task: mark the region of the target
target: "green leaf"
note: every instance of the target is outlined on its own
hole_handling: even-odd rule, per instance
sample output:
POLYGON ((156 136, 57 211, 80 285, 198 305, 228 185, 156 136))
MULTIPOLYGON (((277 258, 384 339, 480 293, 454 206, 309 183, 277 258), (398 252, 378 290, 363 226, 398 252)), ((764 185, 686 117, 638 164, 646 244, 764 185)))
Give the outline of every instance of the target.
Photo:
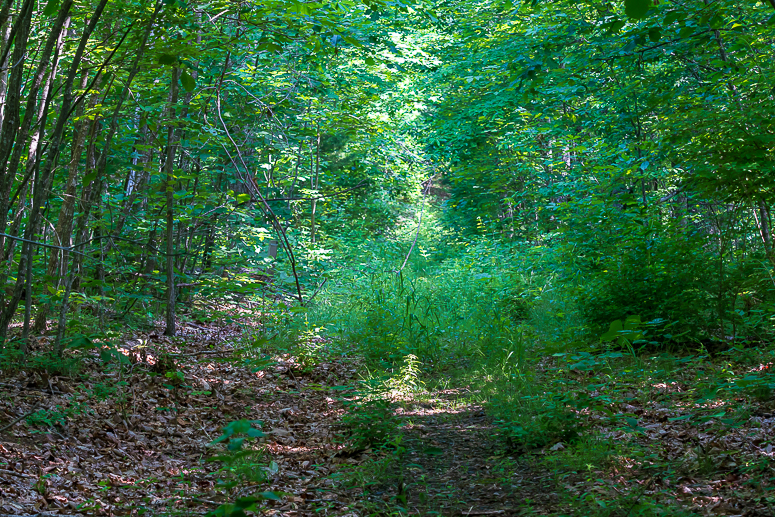
POLYGON ((601 341, 611 341, 615 339, 620 336, 620 334, 623 329, 622 320, 614 320, 610 325, 609 331, 601 336, 601 341))
POLYGON ((443 449, 442 449, 438 447, 427 447, 423 449, 423 453, 428 455, 435 456, 441 455, 443 453, 443 449))
POLYGON ((239 451, 242 447, 244 442, 244 438, 233 438, 235 439, 231 439, 227 447, 230 452, 239 451))
POLYGON ((636 19, 641 19, 645 17, 652 4, 650 0, 624 0, 625 9, 625 13, 629 18, 636 19))
POLYGON ((668 418, 668 421, 675 421, 686 420, 691 418, 695 415, 691 414, 687 414, 689 415, 685 415, 678 417, 668 418))
POLYGON ((43 11, 43 16, 49 17, 52 16, 58 12, 60 5, 60 0, 49 0, 45 7, 43 11))
POLYGON ((375 60, 371 57, 366 57, 364 61, 368 66, 372 66, 375 65, 375 60))
POLYGON ((100 350, 100 358, 103 363, 110 363, 115 356, 114 355, 115 351, 103 348, 101 349, 100 350))
POLYGON ((665 17, 664 22, 665 26, 669 25, 675 22, 684 20, 687 16, 687 12, 685 11, 671 10, 673 11, 669 11, 665 17))
POLYGON ((607 34, 615 34, 619 32, 626 23, 624 20, 618 20, 616 21, 611 23, 607 32, 607 34))
POLYGON ((254 496, 249 496, 247 497, 242 497, 237 499, 235 503, 236 508, 241 509, 255 509, 255 503, 261 499, 254 496))
POLYGON ((259 44, 259 50, 266 50, 274 52, 278 52, 282 51, 282 46, 276 43, 266 41, 268 42, 263 42, 259 44))
POLYGON ((84 350, 93 349, 98 347, 88 337, 81 334, 73 336, 70 342, 66 347, 67 349, 84 350))
POLYGON ((84 176, 82 183, 85 185, 87 185, 94 181, 97 177, 97 172, 95 171, 84 176))
POLYGON ((196 81, 194 79, 186 70, 181 73, 180 79, 182 86, 189 92, 193 91, 196 85, 196 81))
POLYGON ((173 65, 177 63, 178 61, 178 57, 170 54, 161 54, 158 58, 158 63, 162 65, 173 65))
POLYGON ((627 316, 623 325, 623 330, 635 330, 641 325, 642 321, 640 315, 636 315, 632 316, 627 316))

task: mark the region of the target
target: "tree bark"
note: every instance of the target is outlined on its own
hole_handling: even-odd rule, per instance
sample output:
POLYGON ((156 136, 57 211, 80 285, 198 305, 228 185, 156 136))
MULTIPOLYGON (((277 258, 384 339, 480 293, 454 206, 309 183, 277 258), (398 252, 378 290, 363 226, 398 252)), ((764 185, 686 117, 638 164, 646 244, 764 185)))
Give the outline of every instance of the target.
MULTIPOLYGON (((20 228, 27 196, 32 196, 32 187, 30 180, 35 177, 39 170, 41 153, 40 149, 51 100, 51 88, 57 74, 62 50, 64 43, 64 37, 70 22, 69 15, 60 31, 56 44, 52 65, 46 77, 46 81, 41 91, 40 100, 36 117, 35 129, 32 133, 28 148, 25 177, 10 202, 9 206, 13 206, 18 196, 18 207, 8 234, 17 236, 20 228)), ((0 248, 0 262, 11 260, 17 240, 10 238, 4 250, 0 248)))
POLYGON ((166 256, 167 281, 166 336, 175 336, 176 332, 175 323, 175 303, 176 299, 174 265, 175 267, 174 246, 174 165, 176 146, 175 140, 176 130, 176 106, 178 99, 179 68, 173 67, 172 72, 168 118, 166 157, 164 166, 166 177, 166 256))
MULTIPOLYGON (((80 158, 85 144, 89 126, 88 120, 80 120, 72 147, 72 154, 68 169, 68 176, 55 231, 55 244, 61 247, 70 247, 72 243, 72 237, 74 214, 76 202, 76 190, 79 183, 78 173, 80 168, 80 158)), ((66 278, 67 272, 67 266, 64 253, 56 253, 60 250, 53 250, 49 259, 46 274, 46 278, 57 278, 56 286, 61 285, 62 280, 66 278)), ((42 306, 36 316, 34 330, 39 332, 45 329, 47 316, 50 308, 50 303, 42 306)), ((95 90, 87 108, 92 109, 96 106, 99 96, 95 90)), ((88 73, 83 72, 80 88, 85 90, 89 78, 88 73)), ((82 117, 87 109, 82 103, 78 110, 78 118, 82 117)), ((99 87, 99 77, 94 86, 99 87)))

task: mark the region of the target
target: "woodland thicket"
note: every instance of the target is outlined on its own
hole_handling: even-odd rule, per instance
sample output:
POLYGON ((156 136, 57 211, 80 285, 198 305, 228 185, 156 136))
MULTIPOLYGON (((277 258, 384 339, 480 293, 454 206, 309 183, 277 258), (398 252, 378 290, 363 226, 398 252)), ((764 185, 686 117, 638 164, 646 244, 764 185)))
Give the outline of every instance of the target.
MULTIPOLYGON (((132 3, 8 0, 2 7, 2 114, 0 187, 2 335, 22 348, 29 333, 57 326, 56 349, 87 331, 68 317, 74 310, 103 324, 105 319, 165 317, 167 335, 175 335, 175 305, 217 293, 246 294, 258 289, 276 255, 275 281, 288 297, 302 303, 324 280, 335 252, 365 239, 388 235, 394 225, 427 203, 439 209, 441 225, 470 240, 487 239, 521 247, 502 259, 516 266, 528 254, 541 255, 528 266, 543 271, 573 304, 581 338, 629 315, 660 329, 662 342, 767 339, 772 297, 771 175, 773 160, 773 5, 767 2, 537 2, 517 5, 507 1, 404 4, 400 2, 132 3)), ((530 309, 530 289, 515 284, 508 296, 517 313, 530 309)))
MULTIPOLYGON (((0 0, 0 368, 15 408, 29 387, 69 400, 13 417, 0 433, 24 423, 66 434, 67 423, 88 413, 82 400, 115 401, 108 442, 143 428, 134 392, 144 393, 149 414, 175 413, 162 424, 184 426, 183 407, 202 420, 211 447, 227 440, 227 484, 218 486, 202 469, 202 486, 223 489, 215 515, 238 515, 288 495, 272 492, 241 500, 237 471, 265 489, 279 464, 239 463, 244 439, 266 437, 246 413, 249 398, 203 378, 219 368, 196 362, 226 351, 240 361, 239 382, 260 390, 279 360, 293 379, 272 384, 288 422, 302 413, 291 396, 311 388, 295 377, 363 374, 360 382, 318 388, 315 415, 330 419, 335 396, 351 454, 382 454, 349 480, 377 507, 387 501, 401 515, 430 509, 435 472, 426 455, 448 461, 447 449, 420 444, 395 413, 399 398, 466 392, 466 404, 482 404, 506 454, 545 454, 522 473, 532 482, 554 475, 553 499, 538 512, 603 515, 674 515, 702 507, 691 491, 701 483, 735 514, 744 514, 734 495, 772 510, 772 445, 766 436, 774 390, 775 247, 771 204, 775 203, 775 0, 581 0, 317 1, 139 0, 0 0), (245 346, 210 337, 194 352, 185 352, 192 329, 214 335, 213 321, 229 327, 245 346), (242 395, 239 420, 213 416, 242 395), (148 337, 175 348, 152 359, 148 337), (420 459, 407 463, 412 446, 420 459)), ((25 480, 24 462, 4 458, 1 472, 25 480)), ((470 453, 472 465, 480 465, 485 446, 470 453)))

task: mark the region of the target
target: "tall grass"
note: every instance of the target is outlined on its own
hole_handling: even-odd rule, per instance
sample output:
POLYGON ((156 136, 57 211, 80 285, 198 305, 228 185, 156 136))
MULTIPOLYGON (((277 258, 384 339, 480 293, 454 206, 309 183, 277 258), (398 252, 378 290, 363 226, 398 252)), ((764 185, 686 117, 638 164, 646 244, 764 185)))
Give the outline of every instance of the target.
POLYGON ((308 316, 310 325, 327 328, 329 332, 358 347, 366 358, 375 365, 389 368, 408 355, 415 355, 426 367, 441 368, 460 361, 468 361, 477 356, 486 356, 493 350, 512 349, 517 321, 509 303, 512 290, 511 281, 514 275, 505 269, 504 252, 491 243, 467 247, 459 256, 434 263, 431 259, 411 261, 403 271, 395 271, 402 256, 386 247, 369 252, 372 260, 359 267, 343 268, 329 283, 308 316))

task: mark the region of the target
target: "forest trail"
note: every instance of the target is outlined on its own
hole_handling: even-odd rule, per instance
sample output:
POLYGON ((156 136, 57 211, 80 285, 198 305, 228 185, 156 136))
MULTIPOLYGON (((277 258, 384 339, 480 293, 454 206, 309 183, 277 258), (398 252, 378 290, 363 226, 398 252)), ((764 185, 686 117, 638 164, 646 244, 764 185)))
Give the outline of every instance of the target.
POLYGON ((393 464, 392 472, 374 481, 369 490, 371 503, 388 502, 406 510, 409 515, 480 516, 492 515, 505 516, 525 515, 532 512, 543 514, 545 510, 556 509, 558 502, 552 473, 537 466, 528 459, 517 460, 506 453, 503 440, 498 434, 497 427, 481 406, 463 402, 465 390, 449 389, 421 402, 404 404, 396 410, 401 430, 399 460, 393 464))
POLYGON ((465 391, 452 389, 394 405, 398 448, 361 452, 349 450, 342 435, 342 387, 356 384, 357 358, 307 364, 290 354, 263 355, 234 324, 182 325, 180 339, 172 340, 155 331, 134 335, 118 348, 91 350, 81 358, 82 370, 52 377, 41 371, 22 370, 1 379, 6 395, 2 403, 5 427, 0 435, 0 515, 95 515, 116 516, 153 515, 201 516, 223 504, 257 492, 272 491, 281 495, 277 501, 265 501, 257 514, 274 516, 367 515, 397 506, 419 515, 520 515, 526 509, 552 508, 556 501, 549 474, 538 475, 527 463, 517 463, 502 454, 503 444, 492 421, 480 407, 463 402, 465 391), (244 447, 258 451, 232 464, 207 460, 219 454, 211 443, 228 423, 242 419, 255 422, 265 435, 244 447), (370 469, 392 455, 395 461, 364 490, 352 481, 355 472, 370 469), (232 489, 218 487, 229 480, 237 483, 232 489))

